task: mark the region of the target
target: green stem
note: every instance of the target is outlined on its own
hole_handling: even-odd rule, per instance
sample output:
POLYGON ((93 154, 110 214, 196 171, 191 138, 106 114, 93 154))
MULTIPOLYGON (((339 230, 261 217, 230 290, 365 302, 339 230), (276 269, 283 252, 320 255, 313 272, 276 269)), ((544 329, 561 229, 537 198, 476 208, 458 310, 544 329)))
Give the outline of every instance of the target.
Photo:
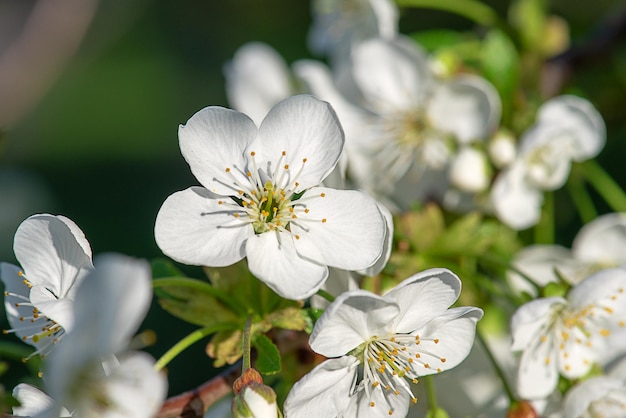
POLYGON ((317 291, 317 295, 324 298, 325 299, 331 303, 334 302, 335 298, 335 297, 326 291, 322 289, 320 289, 317 291))
POLYGON ((581 164, 582 169, 587 180, 603 198, 613 211, 618 212, 622 212, 626 211, 626 193, 595 160, 589 160, 581 164))
POLYGON ((481 344, 483 348, 495 370, 502 383, 503 387, 510 402, 511 405, 517 400, 509 384, 503 371, 496 360, 487 343, 479 330, 477 328, 476 333, 477 339, 481 344))
POLYGON ((435 386, 433 382, 432 375, 424 376, 424 382, 428 400, 429 408, 431 412, 433 417, 437 417, 438 406, 435 386))
POLYGON ((534 228, 535 238, 534 242, 537 244, 550 244, 554 243, 554 196, 553 192, 546 192, 544 195, 544 200, 541 218, 539 222, 534 228))
POLYGON ((196 330, 186 336, 173 346, 165 353, 161 357, 154 366, 157 371, 162 369, 179 354, 193 344, 203 338, 218 331, 226 330, 236 328, 238 325, 231 323, 223 323, 216 325, 196 330))
POLYGON ((250 339, 251 329, 251 314, 246 319, 244 330, 243 339, 243 350, 242 373, 251 367, 251 343, 250 339))
POLYGON ((477 23, 488 27, 501 26, 500 18, 496 12, 488 6, 478 1, 472 0, 395 0, 399 7, 416 7, 437 9, 457 14, 465 17, 477 23))
POLYGON ((583 223, 585 224, 595 219, 598 215, 590 195, 581 178, 572 173, 567 183, 567 188, 572 200, 583 223))

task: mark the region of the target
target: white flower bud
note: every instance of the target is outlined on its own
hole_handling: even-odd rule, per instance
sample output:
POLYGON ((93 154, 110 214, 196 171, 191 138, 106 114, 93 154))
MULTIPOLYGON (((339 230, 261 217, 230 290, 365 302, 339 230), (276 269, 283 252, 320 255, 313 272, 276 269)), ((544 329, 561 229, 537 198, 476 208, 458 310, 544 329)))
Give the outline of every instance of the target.
POLYGON ((450 180, 453 185, 462 191, 477 193, 483 191, 488 187, 490 178, 489 171, 490 171, 487 163, 485 154, 481 151, 468 147, 463 147, 452 161, 450 169, 450 180))
POLYGON ((517 153, 516 150, 516 142, 514 138, 510 133, 503 131, 499 131, 491 140, 489 143, 488 148, 489 155, 495 166, 499 168, 502 168, 510 165, 515 158, 517 153))

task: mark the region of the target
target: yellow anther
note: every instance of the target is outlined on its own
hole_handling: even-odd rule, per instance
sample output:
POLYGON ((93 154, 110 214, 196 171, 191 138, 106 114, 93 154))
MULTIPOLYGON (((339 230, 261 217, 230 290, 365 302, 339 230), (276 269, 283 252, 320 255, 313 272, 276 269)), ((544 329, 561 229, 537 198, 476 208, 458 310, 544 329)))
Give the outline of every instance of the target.
POLYGON ((286 156, 286 151, 282 151, 282 156, 286 156))
POLYGON ((307 162, 307 158, 303 158, 302 162, 305 163, 307 162))
POLYGON ((231 169, 230 168, 226 168, 225 171, 226 173, 227 171, 227 173, 231 171, 231 169))
POLYGON ((441 358, 441 362, 444 363, 446 362, 446 358, 441 358))
POLYGON ((256 154, 253 150, 252 152, 251 150, 250 155, 254 157, 256 154))
POLYGON ((327 221, 326 217, 325 219, 324 217, 321 221, 322 223, 326 223, 327 221))
POLYGON ((438 344, 439 343, 439 339, 435 339, 433 340, 435 344, 438 344))
POLYGON ((321 193, 320 196, 321 198, 322 196, 322 198, 326 196, 326 194, 325 193, 321 193))
POLYGON ((430 365, 427 363, 425 363, 424 366, 426 368, 430 368, 430 365))
POLYGON ((369 406, 370 404, 370 407, 375 407, 375 403, 374 402, 370 402, 369 406))
POLYGON ((311 210, 307 208, 303 211, 308 214, 310 211, 311 210))
POLYGON ((420 353, 416 353, 415 356, 415 358, 419 359, 421 357, 420 353))
POLYGON ((295 237, 298 241, 300 238, 300 236, 296 234, 295 237))
POLYGON ((610 330, 606 329, 605 330, 604 328, 599 331, 600 335, 605 336, 603 337, 608 337, 610 334, 610 330))
POLYGON ((287 164, 285 164, 284 167, 285 170, 288 170, 289 169, 289 165, 287 164))

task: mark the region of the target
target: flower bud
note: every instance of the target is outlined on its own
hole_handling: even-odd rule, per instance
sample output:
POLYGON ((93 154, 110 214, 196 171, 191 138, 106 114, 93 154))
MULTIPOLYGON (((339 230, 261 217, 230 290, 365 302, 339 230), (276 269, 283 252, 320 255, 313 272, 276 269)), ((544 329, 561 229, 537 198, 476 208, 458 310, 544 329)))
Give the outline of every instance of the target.
POLYGON ((256 370, 249 368, 234 382, 233 387, 234 395, 232 405, 232 416, 235 418, 279 418, 279 413, 276 400, 276 395, 272 388, 263 384, 262 376, 256 370))
POLYGON ((477 193, 483 191, 488 187, 490 179, 489 168, 485 155, 482 151, 469 147, 465 147, 460 150, 451 163, 450 172, 450 179, 453 185, 462 191, 477 193))
POLYGON ((499 131, 491 140, 488 146, 489 155, 494 165, 499 168, 503 168, 511 164, 516 156, 516 146, 514 137, 510 133, 503 131, 499 131))
POLYGON ((527 401, 522 401, 518 403, 514 403, 509 409, 507 413, 507 418, 539 418, 539 414, 535 411, 532 405, 527 401))

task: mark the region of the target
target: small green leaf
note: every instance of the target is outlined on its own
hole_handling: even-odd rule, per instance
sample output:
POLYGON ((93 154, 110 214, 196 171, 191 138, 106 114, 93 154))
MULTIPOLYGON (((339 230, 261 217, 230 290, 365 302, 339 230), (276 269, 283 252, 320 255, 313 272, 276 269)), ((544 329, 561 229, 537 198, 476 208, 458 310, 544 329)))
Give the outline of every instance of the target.
POLYGON ((442 29, 435 29, 433 30, 427 30, 418 32, 410 35, 412 39, 428 51, 431 52, 438 50, 445 47, 452 47, 458 44, 463 40, 464 36, 458 31, 442 29))
POLYGON ((238 329, 237 330, 223 331, 216 333, 206 347, 206 352, 209 357, 214 358, 214 367, 218 368, 228 364, 233 364, 242 357, 243 351, 243 334, 242 330, 238 329))
POLYGON ((545 35, 545 24, 546 18, 545 13, 545 0, 516 0, 510 4, 508 15, 511 26, 515 28, 519 34, 522 43, 527 50, 532 51, 540 50, 543 43, 543 38, 545 35))
POLYGON ((256 369, 263 374, 269 375, 278 373, 281 369, 281 359, 279 351, 275 344, 265 335, 258 335, 255 339, 253 344, 257 351, 256 369))
POLYGON ((185 275, 169 260, 161 258, 157 258, 150 261, 152 272, 152 277, 156 279, 157 278, 174 277, 184 277, 185 275))
POLYGON ((234 302, 227 304, 223 301, 228 301, 228 297, 222 294, 207 283, 196 279, 178 277, 157 279, 153 281, 155 293, 162 308, 174 316, 188 322, 205 327, 223 323, 232 323, 237 324, 242 322, 240 315, 232 309, 234 302))
POLYGON ((519 82, 520 68, 519 56, 515 46, 509 37, 504 32, 494 29, 487 33, 483 43, 483 47, 481 53, 481 63, 484 75, 496 88, 501 98, 503 106, 503 119, 508 120, 511 110, 511 105, 514 101, 514 95, 519 82))

